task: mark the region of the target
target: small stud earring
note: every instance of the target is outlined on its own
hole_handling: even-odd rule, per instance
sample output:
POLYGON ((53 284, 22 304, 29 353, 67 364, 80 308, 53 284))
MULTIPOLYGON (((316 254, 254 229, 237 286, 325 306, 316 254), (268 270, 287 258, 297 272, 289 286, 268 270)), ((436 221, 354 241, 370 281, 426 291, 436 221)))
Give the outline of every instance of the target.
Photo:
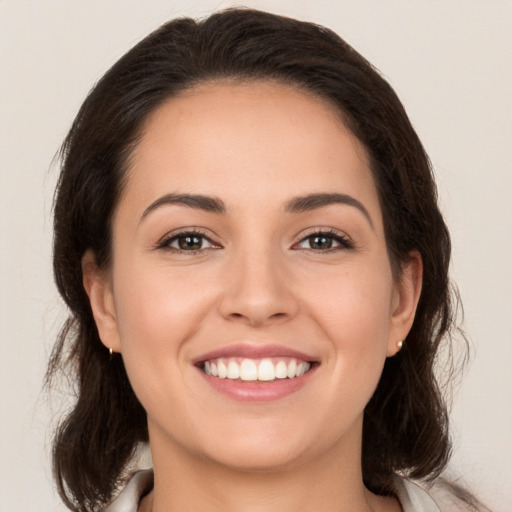
POLYGON ((113 350, 110 346, 109 351, 110 360, 112 360, 113 354, 113 350))
POLYGON ((400 351, 402 349, 403 345, 403 341, 398 341, 397 344, 398 351, 400 351))

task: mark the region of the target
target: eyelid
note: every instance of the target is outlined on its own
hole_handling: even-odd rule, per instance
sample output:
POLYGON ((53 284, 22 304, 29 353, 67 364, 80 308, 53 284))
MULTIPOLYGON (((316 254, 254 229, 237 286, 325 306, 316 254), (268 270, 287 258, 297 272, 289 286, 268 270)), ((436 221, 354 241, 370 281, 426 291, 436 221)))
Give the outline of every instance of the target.
POLYGON ((221 244, 215 241, 213 236, 208 231, 203 228, 195 226, 189 226, 176 229, 166 233, 163 237, 160 238, 154 246, 155 249, 162 249, 182 253, 193 254, 197 252, 209 250, 213 248, 221 248, 221 244), (171 242, 177 239, 181 236, 186 236, 189 235, 193 235, 202 237, 210 243, 213 247, 202 248, 195 251, 190 249, 186 251, 175 247, 171 247, 171 242))
POLYGON ((344 232, 331 227, 319 226, 316 227, 312 227, 302 231, 295 237, 296 241, 292 246, 292 249, 310 251, 318 253, 325 252, 333 252, 337 250, 348 250, 353 249, 357 246, 352 239, 344 232), (318 249, 311 249, 296 247, 308 238, 315 235, 319 235, 329 237, 336 241, 339 245, 339 246, 324 250, 318 249))

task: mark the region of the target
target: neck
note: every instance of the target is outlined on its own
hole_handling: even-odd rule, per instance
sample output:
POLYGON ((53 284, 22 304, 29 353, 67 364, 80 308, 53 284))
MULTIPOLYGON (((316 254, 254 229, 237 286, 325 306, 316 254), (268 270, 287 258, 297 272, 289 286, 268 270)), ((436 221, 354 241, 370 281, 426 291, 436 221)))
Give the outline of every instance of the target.
POLYGON ((152 443, 153 459, 155 475, 154 491, 144 500, 141 512, 195 512, 199 509, 203 512, 312 512, 343 512, 401 511, 397 500, 375 496, 363 486, 360 461, 360 445, 346 450, 334 449, 314 459, 298 461, 279 468, 261 470, 233 468, 202 457, 197 457, 179 447, 174 446, 170 454, 161 443, 152 443), (154 444, 160 446, 156 451, 154 444))

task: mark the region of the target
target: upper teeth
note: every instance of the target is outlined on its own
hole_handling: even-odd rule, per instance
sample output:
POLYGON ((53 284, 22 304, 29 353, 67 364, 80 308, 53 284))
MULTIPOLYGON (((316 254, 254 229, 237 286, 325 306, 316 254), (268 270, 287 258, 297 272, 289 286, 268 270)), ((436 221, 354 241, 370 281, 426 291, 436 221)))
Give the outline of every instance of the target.
POLYGON ((278 358, 274 360, 266 358, 260 360, 233 358, 219 358, 204 362, 204 370, 206 374, 221 378, 234 379, 239 379, 245 381, 270 381, 276 379, 294 378, 302 375, 310 369, 311 364, 307 362, 301 361, 291 358, 278 358))

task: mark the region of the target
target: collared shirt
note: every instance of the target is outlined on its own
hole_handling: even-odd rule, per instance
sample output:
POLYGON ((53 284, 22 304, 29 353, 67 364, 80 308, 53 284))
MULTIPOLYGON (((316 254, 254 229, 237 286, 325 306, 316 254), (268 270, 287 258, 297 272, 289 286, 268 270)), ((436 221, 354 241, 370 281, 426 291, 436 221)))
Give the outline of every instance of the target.
MULTIPOLYGON (((104 512, 137 512, 138 507, 142 497, 150 491, 153 485, 153 474, 152 470, 143 470, 135 473, 115 500, 106 508, 104 512)), ((396 482, 397 490, 397 496, 404 512, 441 512, 441 510, 427 492, 414 483, 405 479, 397 477, 396 482)))

